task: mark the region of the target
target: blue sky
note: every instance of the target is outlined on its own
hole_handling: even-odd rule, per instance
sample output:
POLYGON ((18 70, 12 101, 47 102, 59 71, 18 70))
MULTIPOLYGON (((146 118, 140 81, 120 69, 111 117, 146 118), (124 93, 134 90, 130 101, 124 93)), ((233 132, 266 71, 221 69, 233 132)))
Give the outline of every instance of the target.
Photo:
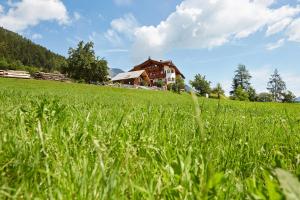
POLYGON ((252 83, 258 92, 266 91, 267 80, 276 67, 286 82, 289 89, 300 97, 300 90, 300 2, 296 0, 195 0, 109 0, 105 1, 93 0, 86 1, 82 0, 0 0, 0 25, 17 32, 48 48, 67 57, 68 47, 75 47, 79 40, 94 41, 97 55, 107 59, 110 67, 119 68, 126 70, 148 58, 172 60, 186 76, 187 83, 195 74, 199 73, 207 76, 214 86, 219 81, 229 92, 234 71, 238 64, 245 64, 253 76, 252 83))

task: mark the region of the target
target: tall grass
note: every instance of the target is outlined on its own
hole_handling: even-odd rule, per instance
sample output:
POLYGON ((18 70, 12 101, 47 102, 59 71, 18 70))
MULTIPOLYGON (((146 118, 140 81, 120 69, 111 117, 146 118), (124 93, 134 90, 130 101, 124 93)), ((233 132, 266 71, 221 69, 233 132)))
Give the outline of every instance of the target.
POLYGON ((0 199, 141 199, 270 199, 283 198, 284 196, 274 169, 283 168, 300 178, 300 104, 253 103, 196 99, 196 105, 191 96, 186 94, 180 95, 164 92, 120 89, 87 85, 25 80, 0 79, 0 199))

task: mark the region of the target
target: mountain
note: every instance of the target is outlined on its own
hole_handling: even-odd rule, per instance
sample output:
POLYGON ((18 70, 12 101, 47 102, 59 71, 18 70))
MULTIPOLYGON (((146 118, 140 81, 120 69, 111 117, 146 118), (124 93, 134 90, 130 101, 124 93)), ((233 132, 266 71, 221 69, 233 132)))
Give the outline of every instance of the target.
POLYGON ((124 73, 124 71, 120 69, 116 68, 110 68, 109 70, 109 74, 111 78, 115 77, 116 75, 120 73, 124 73))
POLYGON ((60 71, 66 64, 66 58, 60 55, 54 53, 44 47, 38 45, 18 34, 0 27, 0 69, 18 69, 22 66, 27 66, 34 67, 39 69, 43 69, 45 71, 53 71, 55 70, 60 71))
POLYGON ((191 87, 187 85, 185 85, 185 91, 188 92, 195 92, 195 90, 191 87))
POLYGON ((295 99, 295 102, 300 102, 300 97, 299 97, 295 99))

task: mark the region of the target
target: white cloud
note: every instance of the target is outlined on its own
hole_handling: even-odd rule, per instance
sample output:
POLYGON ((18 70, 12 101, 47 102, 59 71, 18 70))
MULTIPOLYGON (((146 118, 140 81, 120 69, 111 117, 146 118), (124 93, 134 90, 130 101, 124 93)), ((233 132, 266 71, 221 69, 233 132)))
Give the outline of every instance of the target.
POLYGON ((292 18, 286 18, 278 22, 273 24, 274 25, 269 26, 266 33, 266 36, 270 36, 282 31, 292 22, 292 18))
POLYGON ((290 26, 288 28, 287 35, 289 40, 291 41, 300 42, 300 18, 299 18, 295 20, 290 24, 290 26))
POLYGON ((131 14, 127 14, 122 17, 114 20, 111 23, 111 27, 105 34, 105 36, 109 41, 117 46, 122 44, 122 40, 121 35, 125 35, 128 39, 132 40, 136 29, 137 29, 138 25, 138 23, 135 17, 131 14))
POLYGON ((127 14, 123 17, 118 19, 113 20, 111 23, 111 29, 116 32, 126 34, 127 37, 131 37, 134 33, 136 28, 138 27, 138 23, 136 19, 133 15, 134 14, 127 14))
POLYGON ((41 39, 44 37, 40 34, 35 33, 35 34, 32 35, 32 39, 36 40, 41 39))
POLYGON ((128 5, 132 3, 134 1, 132 0, 114 0, 115 4, 120 5, 118 6, 123 5, 128 5))
POLYGON ((281 39, 277 41, 278 42, 268 44, 266 45, 266 49, 272 51, 270 50, 274 50, 278 48, 279 48, 284 45, 285 41, 285 39, 281 39))
POLYGON ((109 49, 104 51, 107 53, 126 53, 130 50, 126 49, 109 49))
POLYGON ((105 38, 115 46, 119 46, 123 44, 121 37, 113 30, 109 29, 111 30, 109 30, 104 34, 105 38))
POLYGON ((77 21, 81 19, 81 15, 77 12, 74 12, 73 15, 75 21, 77 21))
POLYGON ((38 24, 42 21, 57 21, 60 25, 69 23, 69 19, 68 15, 67 10, 62 1, 58 0, 23 0, 15 3, 11 1, 9 4, 10 7, 7 12, 0 15, 0 26, 2 26, 13 31, 22 31, 32 26, 36 26, 38 24))
POLYGON ((0 3, 0 13, 1 15, 4 11, 4 8, 0 3))
MULTIPOLYGON (((232 40, 245 38, 259 31, 264 31, 267 27, 266 35, 271 35, 279 32, 285 29, 288 25, 300 12, 300 6, 294 7, 287 5, 277 8, 272 7, 274 0, 188 0, 184 0, 176 7, 176 11, 170 14, 166 19, 155 26, 151 26, 129 27, 134 31, 132 37, 134 38, 133 53, 136 61, 142 60, 149 56, 156 57, 162 57, 164 53, 176 48, 187 49, 212 48, 220 46, 232 40)), ((109 29, 119 33, 123 32, 128 36, 128 29, 118 29, 116 26, 109 29)))

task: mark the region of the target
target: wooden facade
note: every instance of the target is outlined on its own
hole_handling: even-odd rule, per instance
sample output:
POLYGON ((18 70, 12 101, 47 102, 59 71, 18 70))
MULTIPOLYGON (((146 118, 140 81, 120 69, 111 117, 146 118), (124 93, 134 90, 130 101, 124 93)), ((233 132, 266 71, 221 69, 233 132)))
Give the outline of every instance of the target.
POLYGON ((149 78, 145 70, 138 70, 140 71, 127 72, 118 74, 117 76, 112 79, 112 82, 116 83, 117 82, 122 84, 131 85, 138 85, 149 86, 151 83, 149 78))
POLYGON ((158 84, 158 82, 162 82, 165 85, 172 83, 175 83, 177 77, 181 77, 181 78, 185 79, 184 75, 180 72, 178 68, 174 65, 172 61, 159 61, 153 60, 149 58, 148 60, 134 67, 131 71, 145 70, 150 80, 150 86, 154 86, 158 84))

